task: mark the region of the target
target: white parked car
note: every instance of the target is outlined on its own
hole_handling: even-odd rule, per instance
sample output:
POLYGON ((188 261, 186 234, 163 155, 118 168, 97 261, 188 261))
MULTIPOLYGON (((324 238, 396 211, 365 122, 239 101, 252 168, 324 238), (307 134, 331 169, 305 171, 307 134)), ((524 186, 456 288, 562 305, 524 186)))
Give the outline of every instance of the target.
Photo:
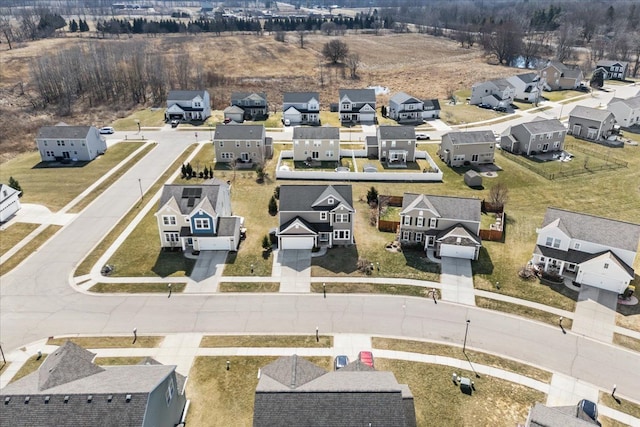
POLYGON ((99 129, 100 134, 112 134, 115 132, 113 127, 103 127, 99 129))
POLYGON ((419 140, 430 140, 430 135, 426 133, 416 133, 416 139, 419 140))

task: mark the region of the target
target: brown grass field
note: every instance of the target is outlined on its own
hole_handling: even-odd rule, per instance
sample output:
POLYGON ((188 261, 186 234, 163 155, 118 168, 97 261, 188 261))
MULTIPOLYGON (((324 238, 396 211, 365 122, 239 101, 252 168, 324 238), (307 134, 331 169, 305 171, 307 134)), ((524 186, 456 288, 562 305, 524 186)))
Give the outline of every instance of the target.
POLYGON ((336 102, 338 88, 355 88, 377 85, 389 87, 391 94, 378 97, 378 102, 387 102, 389 96, 399 91, 404 91, 423 98, 445 98, 449 89, 468 89, 475 81, 513 74, 514 69, 487 64, 481 49, 477 47, 467 49, 450 40, 421 34, 389 34, 382 36, 363 34, 347 34, 343 39, 352 51, 360 55, 361 63, 358 80, 349 79, 349 73, 340 66, 332 66, 325 61, 320 53, 323 45, 333 37, 310 33, 305 39, 305 48, 300 48, 294 33, 288 34, 285 43, 275 42, 273 35, 227 35, 219 36, 204 34, 197 36, 168 35, 156 38, 137 36, 130 38, 100 40, 91 38, 63 37, 26 43, 9 51, 6 44, 0 45, 0 114, 0 132, 0 162, 12 157, 17 153, 32 150, 36 131, 41 126, 63 121, 69 124, 91 124, 101 126, 128 115, 142 105, 101 106, 90 108, 77 103, 71 116, 59 117, 54 107, 43 110, 33 110, 29 97, 34 95, 29 68, 30 61, 48 51, 55 52, 72 46, 96 43, 145 43, 147 51, 163 55, 176 55, 187 52, 206 69, 224 75, 229 81, 222 87, 208 87, 214 109, 222 109, 228 105, 230 93, 234 91, 259 91, 267 93, 272 112, 280 108, 283 91, 316 90, 320 92, 322 108, 327 110, 330 102, 336 102), (321 67, 324 78, 324 87, 320 82, 321 67), (21 94, 21 82, 26 93, 21 94))

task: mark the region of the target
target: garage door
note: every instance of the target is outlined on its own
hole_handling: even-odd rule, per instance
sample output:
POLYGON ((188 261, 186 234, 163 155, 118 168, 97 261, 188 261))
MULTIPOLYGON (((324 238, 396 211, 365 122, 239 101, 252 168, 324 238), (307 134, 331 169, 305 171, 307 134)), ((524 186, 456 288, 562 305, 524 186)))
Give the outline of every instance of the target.
POLYGON ((290 236, 286 237, 281 237, 280 242, 280 249, 312 249, 314 245, 314 238, 311 236, 299 236, 293 237, 290 236))
POLYGON ((577 279, 580 283, 598 288, 607 290, 615 292, 619 294, 625 291, 626 285, 624 281, 613 277, 609 277, 602 275, 594 273, 582 273, 582 272, 578 275, 577 279))
POLYGON ((475 259, 475 247, 462 246, 458 245, 448 245, 444 244, 440 246, 440 256, 445 256, 457 258, 468 259, 475 259))
POLYGON ((229 250, 230 248, 229 238, 220 238, 194 238, 194 250, 229 250))

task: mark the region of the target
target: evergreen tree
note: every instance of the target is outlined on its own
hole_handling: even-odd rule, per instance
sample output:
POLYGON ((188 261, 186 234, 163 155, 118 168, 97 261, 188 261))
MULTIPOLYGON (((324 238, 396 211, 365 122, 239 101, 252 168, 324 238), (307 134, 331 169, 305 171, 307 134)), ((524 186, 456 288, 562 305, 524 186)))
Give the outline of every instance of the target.
POLYGON ((275 216, 277 214, 278 208, 276 200, 274 196, 272 196, 269 202, 268 211, 271 216, 275 216))
POLYGON ((81 19, 79 21, 79 31, 82 32, 87 32, 89 31, 89 27, 86 21, 81 19))
POLYGON ((74 18, 69 24, 69 30, 72 34, 73 33, 77 32, 79 28, 77 23, 74 18))
POLYGON ((22 189, 18 181, 11 176, 9 179, 8 186, 20 192, 19 197, 22 197, 23 194, 22 189))
POLYGON ((185 164, 183 164, 181 168, 181 172, 182 178, 185 178, 187 175, 187 169, 185 164))
POLYGON ((378 192, 375 187, 372 186, 368 191, 367 194, 366 199, 367 197, 367 203, 370 205, 374 203, 378 204, 377 203, 378 199, 378 192))
POLYGON ((262 248, 266 251, 271 249, 271 243, 269 238, 268 235, 264 235, 262 241, 262 248))

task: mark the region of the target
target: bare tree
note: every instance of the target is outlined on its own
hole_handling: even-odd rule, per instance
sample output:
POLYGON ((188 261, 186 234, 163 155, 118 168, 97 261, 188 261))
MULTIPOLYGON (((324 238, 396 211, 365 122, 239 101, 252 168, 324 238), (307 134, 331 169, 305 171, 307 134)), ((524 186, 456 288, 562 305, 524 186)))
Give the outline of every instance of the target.
POLYGON ((297 31, 300 48, 304 49, 304 45, 306 32, 304 25, 305 24, 302 24, 298 26, 297 31))
POLYGON ((522 32, 519 24, 513 21, 504 21, 501 25, 497 25, 493 28, 493 32, 485 37, 483 41, 484 45, 486 51, 496 56, 497 59, 500 64, 508 64, 517 56, 521 49, 522 39, 522 32))
POLYGON ((324 56, 333 63, 335 64, 344 59, 349 53, 349 49, 347 45, 344 41, 338 39, 334 39, 324 44, 322 52, 323 56, 324 56))
POLYGON ((500 182, 492 186, 490 190, 489 197, 489 201, 494 207, 500 211, 502 211, 505 205, 508 200, 508 195, 509 191, 505 183, 500 182))
POLYGON ((322 23, 320 29, 325 35, 329 36, 336 33, 336 25, 334 22, 328 21, 322 23))
POLYGON ((575 44, 575 28, 570 24, 562 24, 558 30, 556 45, 556 59, 561 62, 562 62, 571 58, 573 54, 573 47, 575 44))
POLYGON ((355 53, 351 53, 346 56, 345 62, 350 71, 351 80, 352 79, 356 79, 358 78, 357 71, 360 64, 360 58, 359 54, 355 53))

